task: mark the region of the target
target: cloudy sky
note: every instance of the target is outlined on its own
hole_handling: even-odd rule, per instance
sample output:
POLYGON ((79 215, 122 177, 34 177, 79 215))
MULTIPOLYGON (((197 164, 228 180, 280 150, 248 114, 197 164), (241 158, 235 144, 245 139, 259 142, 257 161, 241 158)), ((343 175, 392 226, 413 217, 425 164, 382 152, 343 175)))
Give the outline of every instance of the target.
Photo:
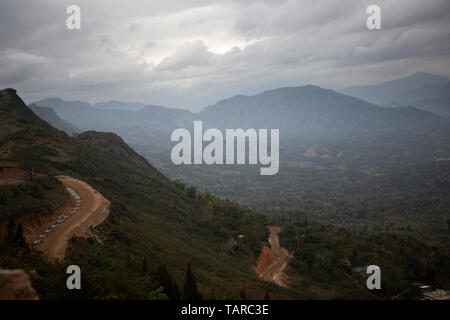
POLYGON ((405 76, 418 71, 450 76, 450 0, 328 0, 284 0, 228 0, 167 0, 161 1, 63 0, 1 1, 0 3, 0 87, 14 87, 27 102, 49 97, 59 96, 66 100, 107 101, 111 100, 134 101, 197 110, 218 100, 238 94, 254 94, 270 88, 311 84, 337 89, 351 85, 372 84, 405 76), (366 7, 371 4, 380 5, 382 30, 369 31, 366 26, 366 7), (66 29, 67 8, 71 3, 81 7, 81 30, 66 29))

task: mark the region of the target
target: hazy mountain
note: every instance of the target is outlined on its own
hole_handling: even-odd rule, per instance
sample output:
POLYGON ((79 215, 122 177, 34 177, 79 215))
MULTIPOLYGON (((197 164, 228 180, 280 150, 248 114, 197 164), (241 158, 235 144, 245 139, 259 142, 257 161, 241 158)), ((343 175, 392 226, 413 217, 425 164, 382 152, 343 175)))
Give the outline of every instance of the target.
POLYGON ((446 77, 433 75, 426 73, 417 73, 408 77, 371 86, 356 86, 343 89, 342 92, 371 102, 380 105, 393 107, 404 106, 413 106, 442 115, 448 116, 450 113, 450 80, 446 77))
POLYGON ((65 101, 58 97, 54 97, 56 98, 50 98, 42 100, 39 101, 34 103, 35 104, 39 106, 47 106, 52 108, 56 110, 60 108, 70 107, 78 109, 87 108, 93 107, 87 102, 79 101, 65 101))
POLYGON ((185 110, 154 106, 146 106, 137 111, 111 110, 99 109, 85 102, 77 101, 64 101, 59 98, 48 99, 36 102, 37 105, 51 106, 60 117, 85 130, 112 131, 121 135, 126 142, 138 145, 148 145, 163 146, 169 143, 170 132, 176 128, 192 128, 194 119, 203 120, 205 127, 228 128, 279 128, 282 135, 289 136, 316 137, 343 137, 352 135, 383 134, 400 130, 419 130, 439 128, 440 119, 434 115, 414 108, 383 108, 359 99, 315 86, 310 85, 302 87, 295 87, 270 90, 254 96, 236 96, 205 108, 197 114, 185 110))
MULTIPOLYGON (((445 117, 450 117, 450 98, 444 98, 442 99, 430 99, 422 100, 412 103, 412 105, 416 106, 421 109, 426 110, 445 117)), ((450 88, 447 89, 450 90, 450 88)))
POLYGON ((98 102, 93 105, 93 107, 100 109, 113 110, 131 110, 136 111, 142 109, 145 105, 145 104, 137 102, 125 102, 113 100, 112 100, 108 102, 98 102))
POLYGON ((48 106, 54 109, 57 114, 62 118, 85 130, 90 130, 109 129, 140 126, 151 128, 155 130, 164 130, 185 125, 191 121, 192 117, 192 113, 185 110, 150 105, 144 106, 138 111, 125 110, 100 109, 86 102, 78 101, 65 101, 59 98, 53 98, 34 102, 39 106, 48 106))
POLYGON ((254 96, 238 96, 221 101, 202 110, 200 115, 209 126, 221 128, 280 128, 280 134, 307 137, 340 137, 354 135, 385 133, 408 130, 416 131, 426 129, 431 129, 441 121, 438 116, 413 108, 385 108, 374 105, 363 100, 311 85, 310 86, 283 88, 267 91, 254 96))
POLYGON ((42 119, 54 127, 65 132, 70 135, 81 131, 70 123, 60 118, 52 108, 48 107, 41 107, 34 104, 31 104, 29 107, 42 119))

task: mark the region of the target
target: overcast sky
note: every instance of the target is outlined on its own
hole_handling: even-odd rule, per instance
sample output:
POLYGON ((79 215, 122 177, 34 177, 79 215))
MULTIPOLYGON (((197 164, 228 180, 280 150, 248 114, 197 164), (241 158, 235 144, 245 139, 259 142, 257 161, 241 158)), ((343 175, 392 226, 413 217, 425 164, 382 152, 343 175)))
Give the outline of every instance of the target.
POLYGON ((312 84, 338 89, 349 85, 372 84, 409 75, 415 72, 427 72, 450 76, 450 0, 339 0, 291 1, 275 0, 207 1, 203 0, 125 1, 99 0, 92 1, 36 0, 0 0, 0 87, 14 87, 27 102, 49 97, 59 96, 67 100, 85 100, 91 102, 115 100, 134 101, 197 110, 202 107, 237 94, 253 94, 276 87, 312 84), (381 7, 382 30, 371 31, 366 28, 366 7, 375 3, 381 7), (81 7, 81 30, 67 30, 66 25, 66 7, 75 3, 81 7))

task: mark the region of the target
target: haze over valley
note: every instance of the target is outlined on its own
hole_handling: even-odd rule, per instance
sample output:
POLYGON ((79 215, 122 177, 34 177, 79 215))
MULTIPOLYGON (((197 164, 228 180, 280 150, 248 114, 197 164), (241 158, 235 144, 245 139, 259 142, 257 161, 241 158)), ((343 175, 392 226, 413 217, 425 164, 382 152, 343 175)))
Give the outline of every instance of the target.
MULTIPOLYGON (((381 231, 396 231, 407 234, 416 234, 433 245, 446 246, 449 214, 444 209, 448 202, 446 181, 450 155, 450 122, 446 116, 415 107, 381 107, 363 100, 312 85, 275 89, 253 96, 236 96, 206 107, 198 113, 158 106, 144 106, 137 110, 125 110, 127 104, 118 109, 119 102, 103 103, 102 109, 84 102, 68 102, 55 98, 38 101, 36 105, 51 107, 61 118, 84 130, 111 131, 117 133, 151 163, 169 177, 269 214, 284 214, 305 216, 309 219, 340 226, 381 231), (192 131, 194 120, 203 120, 203 127, 224 130, 228 128, 280 128, 280 171, 274 178, 258 177, 258 166, 238 165, 174 165, 170 159, 170 151, 174 144, 170 142, 170 133, 177 128, 186 128, 192 131), (420 202, 428 199, 426 205, 420 202)), ((393 88, 389 89, 389 84, 379 85, 395 93, 399 86, 405 91, 413 91, 417 86, 428 87, 449 83, 447 78, 421 73, 394 82, 393 88)))

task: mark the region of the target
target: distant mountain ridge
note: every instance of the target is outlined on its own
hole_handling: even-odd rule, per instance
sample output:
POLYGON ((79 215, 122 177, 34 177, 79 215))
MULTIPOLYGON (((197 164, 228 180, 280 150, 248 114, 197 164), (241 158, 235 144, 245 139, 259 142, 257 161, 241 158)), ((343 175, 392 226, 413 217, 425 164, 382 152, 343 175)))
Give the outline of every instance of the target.
POLYGON ((450 81, 447 77, 424 73, 417 73, 408 77, 386 82, 371 86, 359 86, 349 87, 341 90, 343 93, 357 97, 379 105, 391 107, 406 106, 412 106, 444 116, 450 116, 450 81))
POLYGON ((138 110, 124 110, 102 109, 96 108, 97 104, 93 105, 82 101, 65 101, 59 98, 53 98, 34 102, 39 106, 45 106, 53 108, 60 117, 72 123, 83 130, 109 130, 127 127, 146 127, 155 130, 165 131, 169 128, 182 126, 191 121, 192 117, 192 113, 186 110, 169 108, 153 105, 146 105, 138 110))
POLYGON ((30 109, 34 111, 40 118, 48 123, 54 127, 65 132, 70 135, 81 132, 81 131, 70 123, 60 118, 52 108, 48 107, 41 107, 33 104, 29 105, 30 109))
MULTIPOLYGON (((362 136, 378 134, 389 134, 398 132, 421 133, 439 131, 443 124, 443 120, 431 113, 411 107, 395 108, 380 107, 364 100, 312 85, 299 87, 289 87, 269 90, 253 96, 240 95, 220 101, 214 105, 203 108, 198 114, 186 110, 169 108, 158 106, 146 106, 137 111, 111 110, 98 109, 88 103, 76 101, 66 102, 58 98, 38 101, 37 105, 52 107, 59 116, 84 130, 112 131, 121 135, 126 142, 138 145, 162 145, 170 143, 170 132, 177 128, 192 129, 194 120, 202 120, 205 128, 212 127, 221 129, 234 128, 279 128, 281 136, 321 137, 342 138, 352 136, 362 136)), ((440 82, 439 77, 434 82, 440 82)))
POLYGON ((284 88, 270 90, 254 96, 238 96, 221 101, 214 105, 207 107, 201 111, 201 117, 209 126, 223 128, 227 127, 260 128, 278 128, 286 135, 297 136, 336 137, 353 135, 385 133, 400 130, 414 130, 428 127, 433 123, 439 123, 439 118, 432 114, 413 108, 403 108, 399 109, 383 108, 360 99, 338 93, 332 90, 321 88, 317 86, 307 85, 309 86, 284 88))
POLYGON ((136 111, 142 109, 145 105, 145 104, 138 102, 126 102, 114 100, 112 100, 108 102, 98 102, 93 105, 93 107, 100 109, 113 110, 129 110, 136 111))
POLYGON ((93 107, 98 109, 109 110, 129 110, 136 111, 142 109, 145 105, 144 103, 136 102, 126 102, 114 100, 99 102, 92 104, 82 101, 65 101, 57 96, 53 98, 49 98, 39 101, 42 105, 46 104, 55 107, 63 106, 69 104, 73 106, 93 107))

